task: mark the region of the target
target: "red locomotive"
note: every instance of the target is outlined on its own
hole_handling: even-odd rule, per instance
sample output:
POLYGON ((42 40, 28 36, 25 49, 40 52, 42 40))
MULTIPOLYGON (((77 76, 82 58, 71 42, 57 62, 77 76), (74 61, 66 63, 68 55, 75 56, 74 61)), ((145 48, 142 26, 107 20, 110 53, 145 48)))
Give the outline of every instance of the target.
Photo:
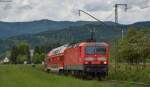
POLYGON ((108 71, 109 57, 109 45, 107 43, 103 42, 102 43, 98 42, 83 42, 72 45, 66 45, 56 48, 49 52, 46 59, 45 60, 45 69, 54 72, 64 73, 66 74, 71 73, 76 75, 80 75, 83 76, 88 75, 96 77, 106 76, 108 71))

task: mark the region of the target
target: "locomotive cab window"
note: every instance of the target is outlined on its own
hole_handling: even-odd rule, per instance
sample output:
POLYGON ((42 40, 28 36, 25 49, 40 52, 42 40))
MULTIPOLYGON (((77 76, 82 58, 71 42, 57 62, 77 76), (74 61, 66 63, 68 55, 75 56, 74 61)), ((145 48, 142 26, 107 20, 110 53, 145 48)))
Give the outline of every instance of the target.
POLYGON ((104 54, 102 55, 106 54, 106 48, 105 47, 97 46, 87 46, 85 50, 86 54, 104 54))

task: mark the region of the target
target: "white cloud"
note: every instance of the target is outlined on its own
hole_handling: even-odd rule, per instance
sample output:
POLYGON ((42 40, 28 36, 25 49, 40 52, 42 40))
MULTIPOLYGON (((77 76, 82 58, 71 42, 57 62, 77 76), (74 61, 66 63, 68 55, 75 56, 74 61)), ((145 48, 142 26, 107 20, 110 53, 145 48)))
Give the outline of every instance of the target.
POLYGON ((85 4, 84 8, 88 11, 100 11, 98 10, 104 11, 108 11, 112 10, 112 5, 113 7, 112 3, 113 5, 114 0, 96 0, 93 2, 92 0, 90 3, 90 1, 85 4))
POLYGON ((133 8, 131 7, 135 8, 133 7, 138 7, 142 9, 149 7, 150 3, 150 0, 119 0, 121 1, 118 0, 119 3, 127 3, 129 8, 133 8))
POLYGON ((150 9, 150 0, 107 0, 12 0, 12 2, 6 3, 0 3, 0 20, 5 21, 28 21, 44 19, 55 20, 59 21, 63 21, 68 20, 68 21, 85 20, 93 20, 93 19, 86 15, 82 14, 83 15, 79 17, 76 12, 80 9, 87 11, 95 16, 101 20, 106 21, 113 21, 114 19, 114 4, 117 3, 127 3, 129 8, 130 8, 126 14, 123 10, 120 10, 119 13, 119 21, 122 23, 132 23, 138 21, 150 21, 150 15, 149 17, 150 9))

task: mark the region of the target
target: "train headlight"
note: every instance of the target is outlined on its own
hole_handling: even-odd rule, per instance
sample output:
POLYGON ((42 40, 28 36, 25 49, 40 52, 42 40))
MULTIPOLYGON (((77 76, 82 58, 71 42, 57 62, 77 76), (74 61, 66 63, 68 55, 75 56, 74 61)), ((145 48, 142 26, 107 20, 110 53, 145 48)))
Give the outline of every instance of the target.
POLYGON ((105 64, 107 64, 106 60, 104 63, 105 64))
POLYGON ((84 58, 85 61, 93 61, 97 59, 95 58, 90 57, 88 58, 84 58))
POLYGON ((102 61, 106 61, 108 59, 104 57, 100 58, 97 58, 97 60, 102 61))

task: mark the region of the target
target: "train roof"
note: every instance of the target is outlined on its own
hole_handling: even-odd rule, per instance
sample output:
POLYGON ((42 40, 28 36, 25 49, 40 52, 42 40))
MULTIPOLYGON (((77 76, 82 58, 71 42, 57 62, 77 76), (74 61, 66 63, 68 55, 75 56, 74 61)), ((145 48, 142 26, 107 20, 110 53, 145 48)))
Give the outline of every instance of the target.
POLYGON ((67 48, 69 45, 67 44, 64 45, 53 49, 48 53, 48 56, 57 55, 63 53, 64 53, 64 52, 67 48))
POLYGON ((109 44, 105 42, 83 42, 79 43, 79 46, 82 46, 93 45, 93 44, 103 46, 109 46, 109 44))

